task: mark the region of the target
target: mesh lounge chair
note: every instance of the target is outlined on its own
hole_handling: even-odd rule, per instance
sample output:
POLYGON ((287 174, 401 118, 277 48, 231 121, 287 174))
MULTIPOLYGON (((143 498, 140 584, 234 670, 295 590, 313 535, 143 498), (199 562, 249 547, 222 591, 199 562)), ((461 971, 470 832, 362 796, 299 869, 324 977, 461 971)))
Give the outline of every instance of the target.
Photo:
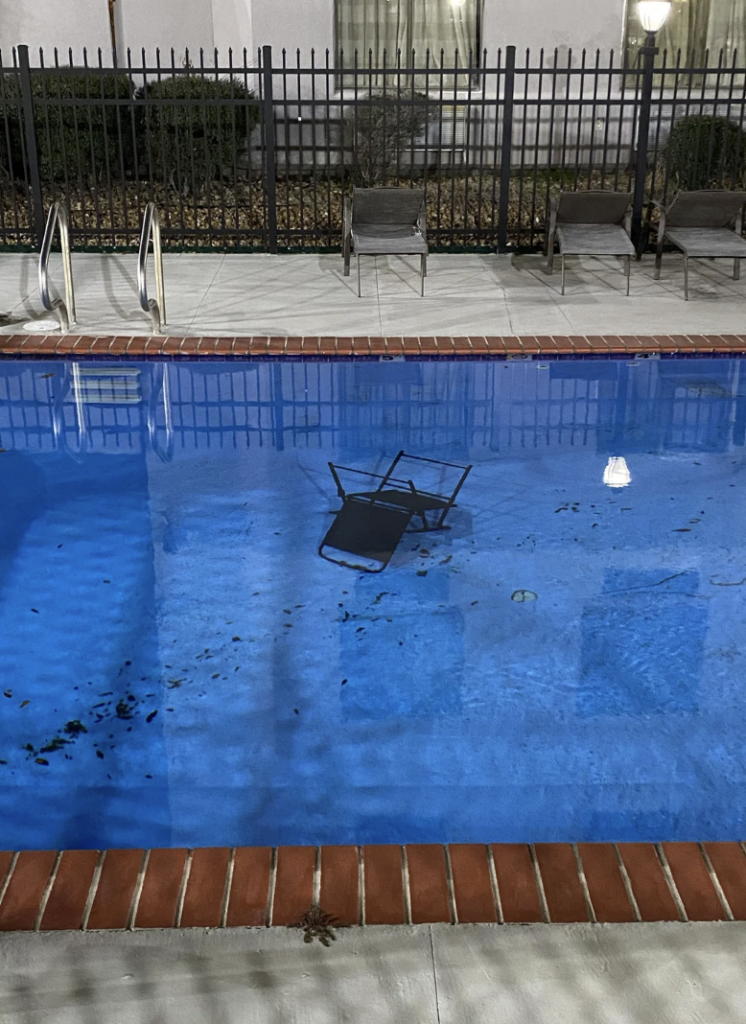
POLYGON ((688 259, 693 258, 734 258, 733 280, 737 280, 740 275, 740 259, 746 258, 746 240, 742 238, 743 208, 746 201, 746 192, 736 192, 716 190, 703 190, 691 192, 681 191, 667 208, 658 203, 654 204, 660 215, 656 252, 655 279, 659 280, 664 240, 668 241, 684 253, 684 283, 685 299, 688 300, 688 259))
POLYGON ((357 258, 358 296, 361 297, 360 264, 360 255, 395 255, 420 254, 421 295, 424 295, 424 282, 427 272, 426 264, 428 251, 425 217, 425 190, 401 188, 371 188, 367 189, 354 189, 352 197, 344 197, 344 239, 343 244, 344 276, 349 276, 351 252, 357 258))
POLYGON ((471 468, 436 460, 409 455, 400 450, 384 475, 329 464, 342 505, 318 549, 319 556, 331 562, 366 572, 381 572, 388 564, 401 538, 415 515, 422 524, 415 532, 426 532, 447 528, 445 520, 471 468), (442 494, 416 487, 412 480, 398 478, 392 475, 403 459, 462 471, 450 494, 442 494), (353 493, 345 490, 338 471, 357 474, 380 480, 376 489, 353 493), (346 554, 361 558, 374 565, 350 561, 346 554), (326 549, 332 549, 337 555, 326 553, 326 549))
POLYGON ((628 296, 630 279, 630 258, 636 253, 630 239, 632 194, 597 191, 565 192, 550 199, 550 219, 547 242, 548 270, 552 273, 555 237, 559 243, 562 276, 561 293, 565 294, 565 255, 612 256, 622 256, 626 258, 625 270, 628 296))

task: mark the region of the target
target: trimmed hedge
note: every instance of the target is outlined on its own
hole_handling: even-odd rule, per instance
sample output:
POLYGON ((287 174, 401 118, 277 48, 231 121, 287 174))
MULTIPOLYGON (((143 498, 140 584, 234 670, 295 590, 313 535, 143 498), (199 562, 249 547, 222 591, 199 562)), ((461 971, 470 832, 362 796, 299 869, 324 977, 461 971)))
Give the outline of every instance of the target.
MULTIPOLYGON (((44 181, 67 180, 74 183, 104 176, 108 168, 112 178, 121 177, 121 158, 129 165, 132 159, 132 89, 127 75, 89 73, 80 67, 65 71, 57 68, 31 71, 31 86, 34 103, 34 119, 41 176, 44 181)), ((25 139, 22 144, 23 126, 19 77, 14 74, 4 74, 0 89, 0 127, 10 143, 6 170, 12 177, 21 178, 28 170, 24 167, 25 139)))
POLYGON ((709 115, 689 115, 674 123, 666 147, 666 154, 669 170, 679 187, 686 190, 695 190, 707 188, 719 183, 723 178, 733 183, 742 183, 746 166, 746 135, 738 125, 724 117, 709 115))
POLYGON ((258 104, 252 101, 254 94, 237 81, 229 79, 215 80, 205 76, 178 75, 148 85, 138 93, 137 102, 142 111, 143 135, 140 161, 154 177, 185 192, 203 189, 222 167, 233 167, 236 156, 260 118, 258 104))

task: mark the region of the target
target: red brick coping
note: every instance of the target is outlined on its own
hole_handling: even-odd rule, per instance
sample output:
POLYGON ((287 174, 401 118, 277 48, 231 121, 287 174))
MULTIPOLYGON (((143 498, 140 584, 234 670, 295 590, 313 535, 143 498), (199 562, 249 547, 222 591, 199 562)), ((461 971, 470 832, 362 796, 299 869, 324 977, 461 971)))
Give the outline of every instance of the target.
POLYGON ((28 931, 259 926, 293 926, 315 902, 343 925, 450 923, 497 923, 502 924, 746 920, 746 852, 742 842, 664 843, 493 844, 413 845, 174 849, 0 853, 0 931, 28 931))
POLYGON ((0 355, 40 357, 67 356, 161 356, 193 358, 197 356, 230 357, 304 356, 309 357, 348 356, 421 356, 514 358, 518 356, 598 356, 704 354, 724 355, 746 353, 746 335, 595 336, 575 335, 568 336, 361 337, 191 337, 106 335, 22 335, 0 336, 0 355))

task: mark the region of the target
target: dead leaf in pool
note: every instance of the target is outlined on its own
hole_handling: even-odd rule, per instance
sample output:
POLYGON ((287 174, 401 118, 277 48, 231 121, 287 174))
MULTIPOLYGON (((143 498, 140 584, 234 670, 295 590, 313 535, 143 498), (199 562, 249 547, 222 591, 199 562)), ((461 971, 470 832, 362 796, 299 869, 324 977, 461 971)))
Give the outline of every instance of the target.
POLYGON ((50 765, 49 764, 48 760, 44 758, 35 758, 35 763, 46 766, 50 765))
POLYGON ((20 707, 20 708, 24 708, 28 705, 30 704, 30 700, 25 700, 21 702, 20 707))

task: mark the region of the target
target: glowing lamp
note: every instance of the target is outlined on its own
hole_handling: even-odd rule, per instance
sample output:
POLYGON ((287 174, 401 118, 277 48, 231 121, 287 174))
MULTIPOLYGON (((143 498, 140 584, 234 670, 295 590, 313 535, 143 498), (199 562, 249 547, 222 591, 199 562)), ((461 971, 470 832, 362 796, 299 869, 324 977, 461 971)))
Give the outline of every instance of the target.
POLYGON ((669 13, 671 6, 670 0, 640 0, 637 5, 637 13, 644 30, 649 33, 654 33, 660 30, 664 23, 669 13))

